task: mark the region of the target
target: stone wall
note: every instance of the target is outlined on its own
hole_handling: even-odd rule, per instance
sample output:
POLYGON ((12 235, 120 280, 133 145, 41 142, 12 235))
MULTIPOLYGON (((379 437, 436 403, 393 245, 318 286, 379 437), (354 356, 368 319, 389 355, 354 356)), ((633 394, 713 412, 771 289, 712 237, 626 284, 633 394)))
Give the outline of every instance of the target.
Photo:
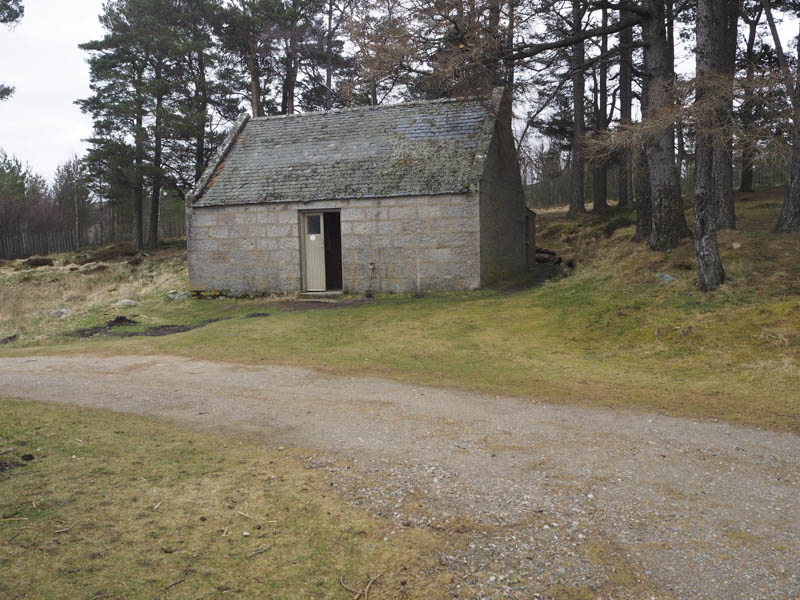
POLYGON ((343 287, 346 292, 409 292, 430 290, 473 289, 480 286, 480 253, 479 206, 477 194, 465 194, 300 203, 296 202, 233 206, 194 207, 188 209, 189 280, 192 290, 240 295, 302 290, 302 281, 299 237, 300 227, 300 211, 339 210, 341 217, 343 287))

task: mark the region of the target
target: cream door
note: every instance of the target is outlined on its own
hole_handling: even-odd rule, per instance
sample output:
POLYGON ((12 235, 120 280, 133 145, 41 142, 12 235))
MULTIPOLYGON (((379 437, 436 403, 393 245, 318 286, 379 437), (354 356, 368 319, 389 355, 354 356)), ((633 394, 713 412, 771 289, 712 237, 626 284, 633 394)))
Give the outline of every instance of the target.
POLYGON ((326 291, 324 235, 323 213, 304 213, 304 268, 307 291, 326 291))

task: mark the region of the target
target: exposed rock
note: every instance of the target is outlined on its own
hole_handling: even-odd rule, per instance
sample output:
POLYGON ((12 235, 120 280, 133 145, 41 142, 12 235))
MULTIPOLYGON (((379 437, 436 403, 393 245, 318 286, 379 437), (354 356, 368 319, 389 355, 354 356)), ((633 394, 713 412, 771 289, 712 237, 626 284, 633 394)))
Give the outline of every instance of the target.
POLYGON ((50 316, 56 318, 64 318, 68 316, 71 312, 69 309, 64 308, 56 310, 50 313, 50 316))
POLYGON ((177 290, 171 290, 166 293, 166 299, 172 301, 183 301, 189 297, 189 293, 184 291, 185 292, 180 292, 177 290))
POLYGON ((4 345, 16 341, 18 334, 14 334, 0 339, 0 345, 4 345))
POLYGON ((742 245, 740 243, 736 242, 735 241, 732 245, 733 249, 736 250, 741 249, 742 245))
POLYGON ((665 285, 676 281, 675 277, 669 274, 665 273, 655 273, 660 285, 665 285))
POLYGON ((132 307, 137 306, 138 302, 132 299, 122 299, 112 304, 111 307, 115 308, 132 307))

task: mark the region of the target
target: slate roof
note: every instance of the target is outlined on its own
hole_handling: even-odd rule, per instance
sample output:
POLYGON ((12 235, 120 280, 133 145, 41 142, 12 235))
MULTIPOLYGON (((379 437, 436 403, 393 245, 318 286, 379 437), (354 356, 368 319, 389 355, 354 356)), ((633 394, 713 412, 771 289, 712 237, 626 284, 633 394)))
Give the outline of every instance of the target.
POLYGON ((494 131, 494 117, 485 99, 455 99, 252 119, 243 118, 236 126, 207 172, 200 180, 191 200, 194 206, 438 194, 463 192, 481 176, 489 139, 494 131))

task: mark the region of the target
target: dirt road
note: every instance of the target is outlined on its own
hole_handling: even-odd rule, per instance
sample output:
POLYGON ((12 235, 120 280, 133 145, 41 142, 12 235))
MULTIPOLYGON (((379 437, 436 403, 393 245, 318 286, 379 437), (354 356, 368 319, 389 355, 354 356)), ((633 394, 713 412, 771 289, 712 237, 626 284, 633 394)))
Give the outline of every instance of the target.
POLYGON ((267 446, 296 446, 312 449, 311 464, 327 470, 345 499, 396 521, 397 527, 420 526, 442 527, 452 535, 453 545, 442 551, 441 561, 460 575, 453 588, 455 598, 800 598, 800 437, 653 415, 636 415, 405 385, 372 378, 335 377, 300 368, 269 366, 252 367, 163 356, 102 358, 82 356, 0 359, 0 395, 50 401, 158 416, 198 429, 225 429, 257 433, 267 446))

